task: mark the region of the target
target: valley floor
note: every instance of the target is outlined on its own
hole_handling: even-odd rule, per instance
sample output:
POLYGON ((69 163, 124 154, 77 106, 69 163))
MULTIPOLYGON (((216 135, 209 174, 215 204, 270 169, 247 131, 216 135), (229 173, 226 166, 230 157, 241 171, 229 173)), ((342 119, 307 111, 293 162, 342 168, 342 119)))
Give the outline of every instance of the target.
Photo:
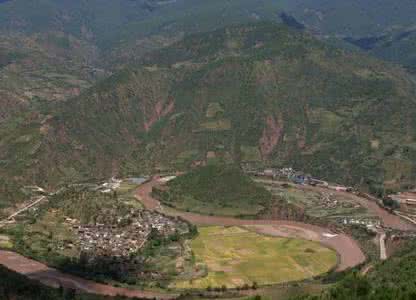
POLYGON ((169 208, 162 207, 159 201, 151 196, 152 187, 162 184, 156 179, 139 186, 136 194, 138 198, 147 209, 159 210, 163 213, 181 217, 186 220, 196 225, 239 226, 252 226, 257 232, 279 237, 287 237, 300 238, 319 242, 328 247, 332 248, 338 253, 340 261, 337 270, 341 271, 359 265, 365 261, 365 256, 357 242, 347 235, 333 233, 327 229, 317 226, 299 222, 280 220, 247 220, 228 217, 209 216, 186 212, 177 211, 169 208))
MULTIPOLYGON (((228 217, 209 216, 179 211, 164 207, 151 195, 153 187, 163 184, 157 177, 150 181, 141 185, 136 192, 136 197, 147 209, 159 211, 167 215, 178 216, 196 225, 203 226, 239 226, 264 235, 291 238, 298 238, 317 242, 336 251, 339 258, 337 272, 359 265, 367 259, 356 241, 346 234, 332 232, 326 228, 294 221, 268 220, 246 220, 228 217)), ((131 297, 166 299, 174 298, 178 295, 146 291, 134 290, 123 288, 119 288, 97 283, 60 272, 43 264, 9 251, 0 251, 0 263, 9 269, 39 281, 49 286, 56 287, 62 286, 79 290, 85 292, 103 295, 120 295, 131 297)), ((375 204, 360 198, 368 208, 376 212, 387 225, 400 223, 399 228, 404 225, 399 217, 390 215, 375 204)))

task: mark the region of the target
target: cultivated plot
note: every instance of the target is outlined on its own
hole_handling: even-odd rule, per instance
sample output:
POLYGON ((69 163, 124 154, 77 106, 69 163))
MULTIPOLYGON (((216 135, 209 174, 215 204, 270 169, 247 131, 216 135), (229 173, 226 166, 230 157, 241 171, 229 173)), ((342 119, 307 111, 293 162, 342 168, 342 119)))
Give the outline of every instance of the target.
POLYGON ((212 287, 220 287, 225 286, 229 288, 241 287, 247 284, 251 285, 255 283, 261 285, 272 284, 305 279, 327 272, 337 264, 337 256, 335 252, 315 242, 297 239, 267 237, 239 227, 203 227, 199 229, 200 234, 192 243, 192 248, 196 261, 196 266, 199 270, 206 269, 205 276, 194 280, 175 282, 175 288, 194 288, 198 289, 212 287))

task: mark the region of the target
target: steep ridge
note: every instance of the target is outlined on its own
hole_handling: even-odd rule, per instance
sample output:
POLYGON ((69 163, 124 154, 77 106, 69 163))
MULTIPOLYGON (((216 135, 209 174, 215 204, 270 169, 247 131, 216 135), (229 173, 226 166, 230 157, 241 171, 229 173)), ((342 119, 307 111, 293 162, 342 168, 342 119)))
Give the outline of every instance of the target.
POLYGON ((166 49, 147 55, 141 64, 121 71, 58 108, 57 112, 46 118, 33 120, 12 130, 14 136, 0 144, 4 169, 0 177, 51 185, 67 180, 75 180, 126 173, 170 169, 184 169, 211 159, 217 159, 256 163, 265 162, 292 166, 331 180, 370 187, 375 191, 387 187, 396 188, 410 183, 415 179, 416 135, 416 122, 413 117, 416 111, 414 82, 405 72, 369 57, 330 47, 306 34, 269 23, 260 23, 230 27, 212 32, 190 36, 166 49), (21 151, 16 152, 16 144, 21 151))
POLYGON ((226 1, 214 0, 209 2, 200 0, 160 1, 147 0, 87 1, 76 0, 72 1, 31 1, 18 0, 2 2, 0 8, 0 95, 2 102, 0 110, 0 125, 7 121, 13 122, 24 113, 42 111, 45 103, 66 99, 76 96, 87 87, 125 65, 137 60, 145 53, 171 44, 181 39, 186 34, 216 29, 226 25, 248 22, 263 19, 274 20, 280 9, 280 4, 267 0, 260 1, 240 0, 226 1), (219 23, 216 17, 221 14, 224 16, 219 23))

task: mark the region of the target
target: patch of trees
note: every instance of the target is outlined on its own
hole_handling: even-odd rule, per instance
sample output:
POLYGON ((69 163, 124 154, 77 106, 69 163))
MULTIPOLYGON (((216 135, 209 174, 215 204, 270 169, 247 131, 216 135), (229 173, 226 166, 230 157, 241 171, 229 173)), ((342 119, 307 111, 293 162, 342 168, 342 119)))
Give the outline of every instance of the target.
POLYGON ((210 209, 220 211, 225 208, 235 208, 237 213, 243 207, 249 207, 252 209, 247 209, 243 216, 252 215, 256 215, 259 206, 268 206, 272 199, 271 193, 261 186, 252 181, 249 177, 245 175, 237 165, 229 165, 220 163, 210 164, 210 165, 193 170, 186 174, 178 177, 167 184, 168 189, 153 189, 152 194, 162 202, 165 206, 178 207, 192 211, 196 211, 200 212, 199 208, 195 208, 195 203, 200 203, 200 205, 210 209))

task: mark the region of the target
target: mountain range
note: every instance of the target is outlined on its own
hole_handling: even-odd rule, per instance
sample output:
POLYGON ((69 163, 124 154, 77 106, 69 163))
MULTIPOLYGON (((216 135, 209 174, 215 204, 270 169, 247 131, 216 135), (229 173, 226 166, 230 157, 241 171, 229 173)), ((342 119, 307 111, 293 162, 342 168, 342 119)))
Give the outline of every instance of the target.
POLYGON ((232 161, 291 165, 325 178, 380 190, 406 186, 414 180, 415 164, 414 79, 405 70, 373 58, 370 54, 402 64, 412 71, 413 59, 412 3, 405 1, 398 6, 394 1, 379 0, 374 7, 369 1, 354 1, 346 8, 344 1, 203 1, 195 0, 159 1, 131 0, 103 1, 26 1, 14 0, 0 3, 0 92, 2 104, 0 108, 1 190, 8 202, 25 196, 15 196, 21 184, 34 183, 52 187, 59 183, 124 173, 168 169, 184 169, 213 157, 232 161), (342 49, 331 46, 326 41, 337 37, 342 49))
MULTIPOLYGON (((11 250, 74 275, 110 283, 130 296, 129 284, 139 294, 180 291, 184 299, 253 294, 246 299, 299 299, 390 299, 411 299, 414 292, 414 241, 412 199, 416 181, 416 6, 413 0, 185 0, 0 0, 0 248, 5 266, 16 264, 11 250), (256 282, 268 262, 244 257, 253 251, 267 256, 278 248, 284 260, 270 256, 270 262, 293 261, 295 268, 288 265, 269 273, 289 279, 287 285, 266 286, 276 281, 256 282), (239 236, 235 247, 224 240, 230 234, 258 235, 261 240, 271 240, 274 235, 291 239, 281 245, 259 246, 239 236), (312 277, 314 264, 325 274, 298 283, 293 269, 312 277), (228 245, 216 254, 207 249, 209 240, 228 245), (229 277, 230 286, 223 276, 241 268, 245 277, 229 277), (339 254, 333 253, 325 271, 322 262, 333 249, 339 254), (330 247, 316 260, 321 251, 311 241, 330 247), (306 248, 289 247, 302 242, 309 244, 306 248), (228 223, 245 226, 228 228, 228 223)), ((0 285, 0 296, 21 298, 98 299, 102 297, 79 294, 64 285, 56 290, 42 288, 0 266, 6 282, 0 285)), ((94 287, 82 279, 68 280, 80 289, 95 292, 94 287)), ((33 273, 33 278, 60 278, 54 270, 51 276, 33 273)), ((96 285, 96 292, 103 293, 111 286, 96 285)))
POLYGON ((76 97, 55 105, 45 105, 42 111, 32 112, 4 125, 0 144, 2 169, 1 176, 5 182, 34 183, 46 186, 53 186, 59 183, 137 172, 153 172, 157 170, 182 170, 211 159, 260 164, 265 162, 285 166, 292 166, 333 181, 339 181, 379 191, 385 188, 398 189, 415 181, 416 127, 414 116, 416 112, 415 82, 405 71, 365 55, 332 47, 318 40, 309 34, 271 23, 259 23, 251 25, 236 25, 211 32, 192 35, 168 47, 145 55, 139 64, 124 69, 86 90, 76 97))

